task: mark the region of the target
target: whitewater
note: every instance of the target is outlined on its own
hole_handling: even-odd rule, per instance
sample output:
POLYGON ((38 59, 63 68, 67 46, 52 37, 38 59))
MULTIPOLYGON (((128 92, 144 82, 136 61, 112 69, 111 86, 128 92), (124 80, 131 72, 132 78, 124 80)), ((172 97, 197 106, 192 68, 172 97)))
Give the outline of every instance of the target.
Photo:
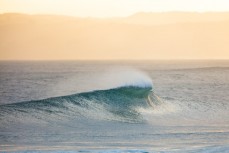
POLYGON ((229 61, 109 61, 54 61, 30 62, 8 61, 0 63, 0 152, 119 152, 168 152, 177 153, 186 152, 190 153, 195 152, 229 152, 229 61))

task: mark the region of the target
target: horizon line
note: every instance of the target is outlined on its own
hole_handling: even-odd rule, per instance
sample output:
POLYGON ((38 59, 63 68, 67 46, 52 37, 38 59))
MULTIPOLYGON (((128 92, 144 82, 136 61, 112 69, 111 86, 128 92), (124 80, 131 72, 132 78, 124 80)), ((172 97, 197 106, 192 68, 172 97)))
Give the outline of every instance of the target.
POLYGON ((203 59, 197 58, 195 59, 0 59, 0 62, 13 61, 228 61, 229 59, 203 59))

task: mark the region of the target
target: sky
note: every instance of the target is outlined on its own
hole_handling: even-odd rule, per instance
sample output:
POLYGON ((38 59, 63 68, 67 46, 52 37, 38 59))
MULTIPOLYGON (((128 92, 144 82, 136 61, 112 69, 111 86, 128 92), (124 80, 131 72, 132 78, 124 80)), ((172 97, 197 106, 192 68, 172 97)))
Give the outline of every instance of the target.
POLYGON ((131 59, 135 60, 154 59, 229 59, 229 0, 0 0, 0 60, 87 60, 131 59), (89 18, 72 18, 60 16, 40 15, 29 16, 25 14, 49 14, 64 15, 82 17, 97 17, 92 20, 89 18), (169 12, 167 13, 140 13, 134 16, 127 17, 138 12, 169 12), (178 13, 171 13, 171 11, 181 11, 178 13), (202 12, 200 13, 184 13, 186 12, 202 12), (127 18, 109 18, 111 17, 125 17, 127 18), (13 13, 25 13, 19 15, 13 13), (203 12, 213 12, 211 13, 201 13, 203 12), (13 14, 4 14, 9 12, 13 14))
POLYGON ((75 16, 86 17, 90 16, 91 17, 105 17, 124 16, 128 16, 137 12, 156 12, 179 11, 204 12, 215 11, 229 11, 229 0, 0 0, 0 13, 13 12, 25 13, 32 14, 53 14, 75 16))

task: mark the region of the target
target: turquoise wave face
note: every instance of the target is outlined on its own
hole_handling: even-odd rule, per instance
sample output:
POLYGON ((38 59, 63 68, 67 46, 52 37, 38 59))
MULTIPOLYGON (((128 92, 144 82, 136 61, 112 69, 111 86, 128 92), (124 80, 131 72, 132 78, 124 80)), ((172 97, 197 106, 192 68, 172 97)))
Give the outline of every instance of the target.
POLYGON ((27 115, 37 118, 46 120, 45 116, 50 115, 50 114, 55 117, 58 116, 58 119, 75 118, 83 117, 96 119, 115 120, 127 122, 137 122, 141 121, 141 116, 137 110, 137 108, 146 108, 151 107, 158 104, 157 99, 153 93, 151 87, 140 87, 129 86, 125 87, 121 87, 107 90, 100 90, 59 97, 50 98, 42 100, 31 101, 12 104, 4 105, 0 105, 0 116, 1 120, 5 116, 12 115, 17 118, 21 116, 25 117, 27 115))

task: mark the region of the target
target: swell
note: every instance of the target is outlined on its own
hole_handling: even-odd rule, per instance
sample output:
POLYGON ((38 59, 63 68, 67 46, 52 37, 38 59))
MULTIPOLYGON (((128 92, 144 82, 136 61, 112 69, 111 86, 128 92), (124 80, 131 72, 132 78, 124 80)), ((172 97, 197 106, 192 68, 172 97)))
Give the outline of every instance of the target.
POLYGON ((154 94, 151 87, 143 87, 127 86, 106 90, 102 90, 94 91, 65 96, 51 98, 40 100, 30 101, 12 104, 0 105, 0 118, 1 120, 10 115, 17 118, 28 116, 32 116, 36 118, 41 118, 45 120, 47 115, 50 116, 58 116, 58 118, 78 118, 82 117, 99 119, 114 120, 133 122, 139 121, 141 118, 141 116, 137 109, 138 108, 143 108, 154 107, 160 103, 159 99, 154 94))

